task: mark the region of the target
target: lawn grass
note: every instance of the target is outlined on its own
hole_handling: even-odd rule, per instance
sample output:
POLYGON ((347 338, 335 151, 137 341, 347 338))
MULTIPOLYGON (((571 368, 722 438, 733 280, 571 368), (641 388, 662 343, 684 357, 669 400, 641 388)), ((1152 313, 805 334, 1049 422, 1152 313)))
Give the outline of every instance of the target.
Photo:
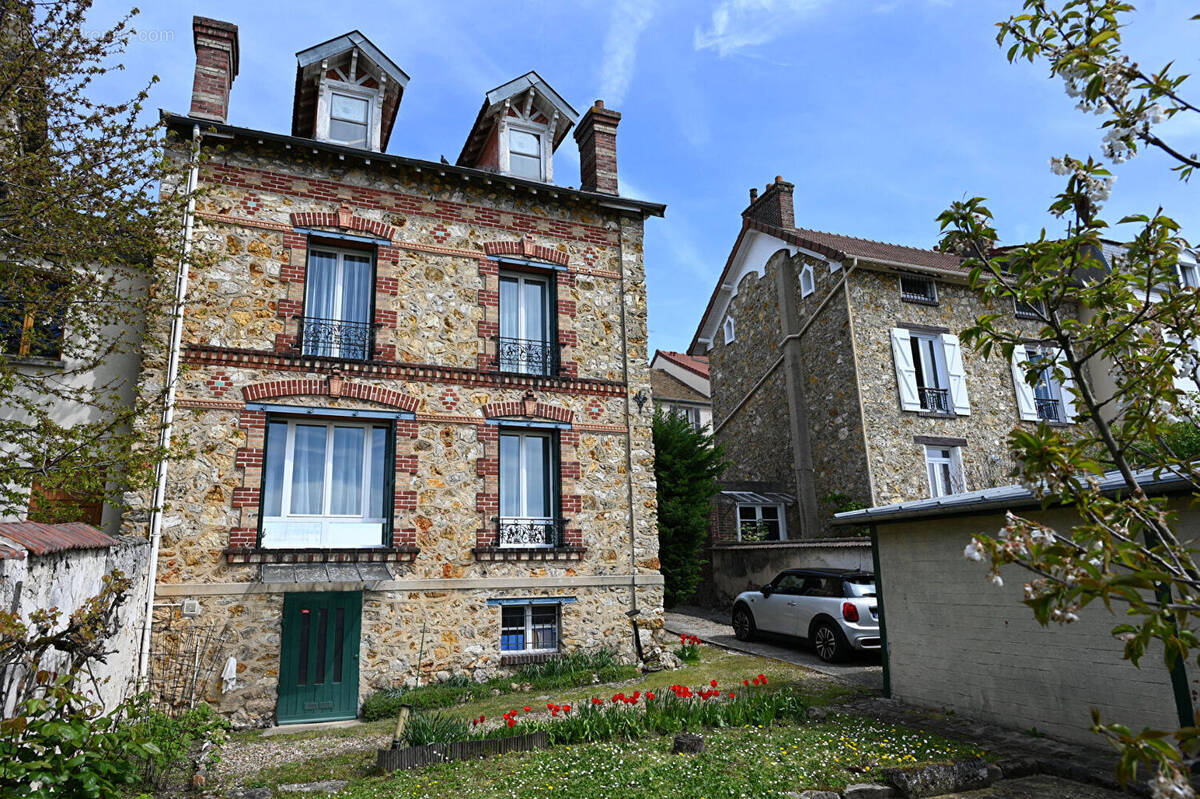
POLYGON ((706 751, 698 756, 671 755, 671 737, 587 744, 505 755, 492 759, 439 764, 419 770, 358 778, 340 796, 363 799, 404 796, 413 799, 486 799, 564 796, 573 799, 628 799, 647 796, 686 799, 715 799, 719 797, 772 797, 806 789, 840 789, 853 782, 871 781, 872 774, 891 766, 960 760, 982 755, 978 750, 932 735, 855 717, 835 715, 821 723, 705 731, 706 751))
MULTIPOLYGON (((797 688, 815 705, 824 705, 848 698, 866 690, 788 663, 702 646, 700 661, 675 670, 650 673, 616 684, 587 685, 552 691, 516 691, 437 711, 467 720, 484 714, 490 722, 508 710, 529 705, 539 714, 545 715, 545 702, 580 704, 594 697, 610 697, 616 691, 665 691, 669 685, 707 686, 715 678, 719 685, 735 691, 741 688, 742 681, 763 672, 769 679, 767 690, 797 688)), ((367 776, 375 761, 374 744, 365 743, 362 752, 293 762, 271 767, 238 782, 247 786, 277 785, 332 779, 361 779, 367 776)), ((395 722, 389 719, 349 727, 308 731, 291 735, 277 734, 266 739, 259 730, 235 733, 230 743, 271 742, 285 749, 290 741, 322 737, 361 737, 374 739, 391 732, 395 722)), ((650 746, 649 739, 628 746, 650 746)))

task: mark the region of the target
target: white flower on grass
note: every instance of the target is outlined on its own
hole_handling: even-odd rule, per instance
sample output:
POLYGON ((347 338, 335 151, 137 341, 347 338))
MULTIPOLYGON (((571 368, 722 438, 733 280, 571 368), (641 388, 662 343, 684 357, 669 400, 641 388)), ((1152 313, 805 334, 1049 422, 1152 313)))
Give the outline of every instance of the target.
POLYGON ((977 540, 973 539, 965 548, 963 555, 966 559, 978 562, 983 560, 984 551, 977 540))

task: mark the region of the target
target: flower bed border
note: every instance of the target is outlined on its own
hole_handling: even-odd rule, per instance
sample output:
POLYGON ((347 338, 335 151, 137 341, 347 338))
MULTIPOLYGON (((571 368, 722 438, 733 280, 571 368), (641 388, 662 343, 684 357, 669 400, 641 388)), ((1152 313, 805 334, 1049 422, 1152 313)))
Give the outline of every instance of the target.
POLYGON ((478 759, 513 752, 549 748, 549 740, 545 730, 523 735, 501 738, 457 741, 448 743, 433 743, 422 746, 399 749, 379 749, 377 757, 377 769, 384 774, 399 770, 416 768, 435 763, 467 759, 478 759))

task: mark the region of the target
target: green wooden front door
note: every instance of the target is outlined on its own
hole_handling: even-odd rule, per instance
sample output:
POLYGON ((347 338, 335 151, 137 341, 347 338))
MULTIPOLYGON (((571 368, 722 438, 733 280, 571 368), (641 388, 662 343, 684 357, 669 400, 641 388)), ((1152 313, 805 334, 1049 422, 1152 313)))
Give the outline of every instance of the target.
POLYGON ((279 724, 351 719, 356 717, 358 706, 358 673, 362 592, 286 593, 284 604, 279 691, 277 714, 279 724))

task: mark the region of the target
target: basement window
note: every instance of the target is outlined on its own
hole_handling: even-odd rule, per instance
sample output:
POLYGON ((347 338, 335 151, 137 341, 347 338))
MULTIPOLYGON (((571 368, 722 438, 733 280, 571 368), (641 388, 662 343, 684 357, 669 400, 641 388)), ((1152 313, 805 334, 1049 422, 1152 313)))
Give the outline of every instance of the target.
POLYGON ((500 650, 505 654, 528 653, 544 653, 557 652, 559 648, 560 626, 560 604, 522 604, 522 605, 502 605, 500 650))

